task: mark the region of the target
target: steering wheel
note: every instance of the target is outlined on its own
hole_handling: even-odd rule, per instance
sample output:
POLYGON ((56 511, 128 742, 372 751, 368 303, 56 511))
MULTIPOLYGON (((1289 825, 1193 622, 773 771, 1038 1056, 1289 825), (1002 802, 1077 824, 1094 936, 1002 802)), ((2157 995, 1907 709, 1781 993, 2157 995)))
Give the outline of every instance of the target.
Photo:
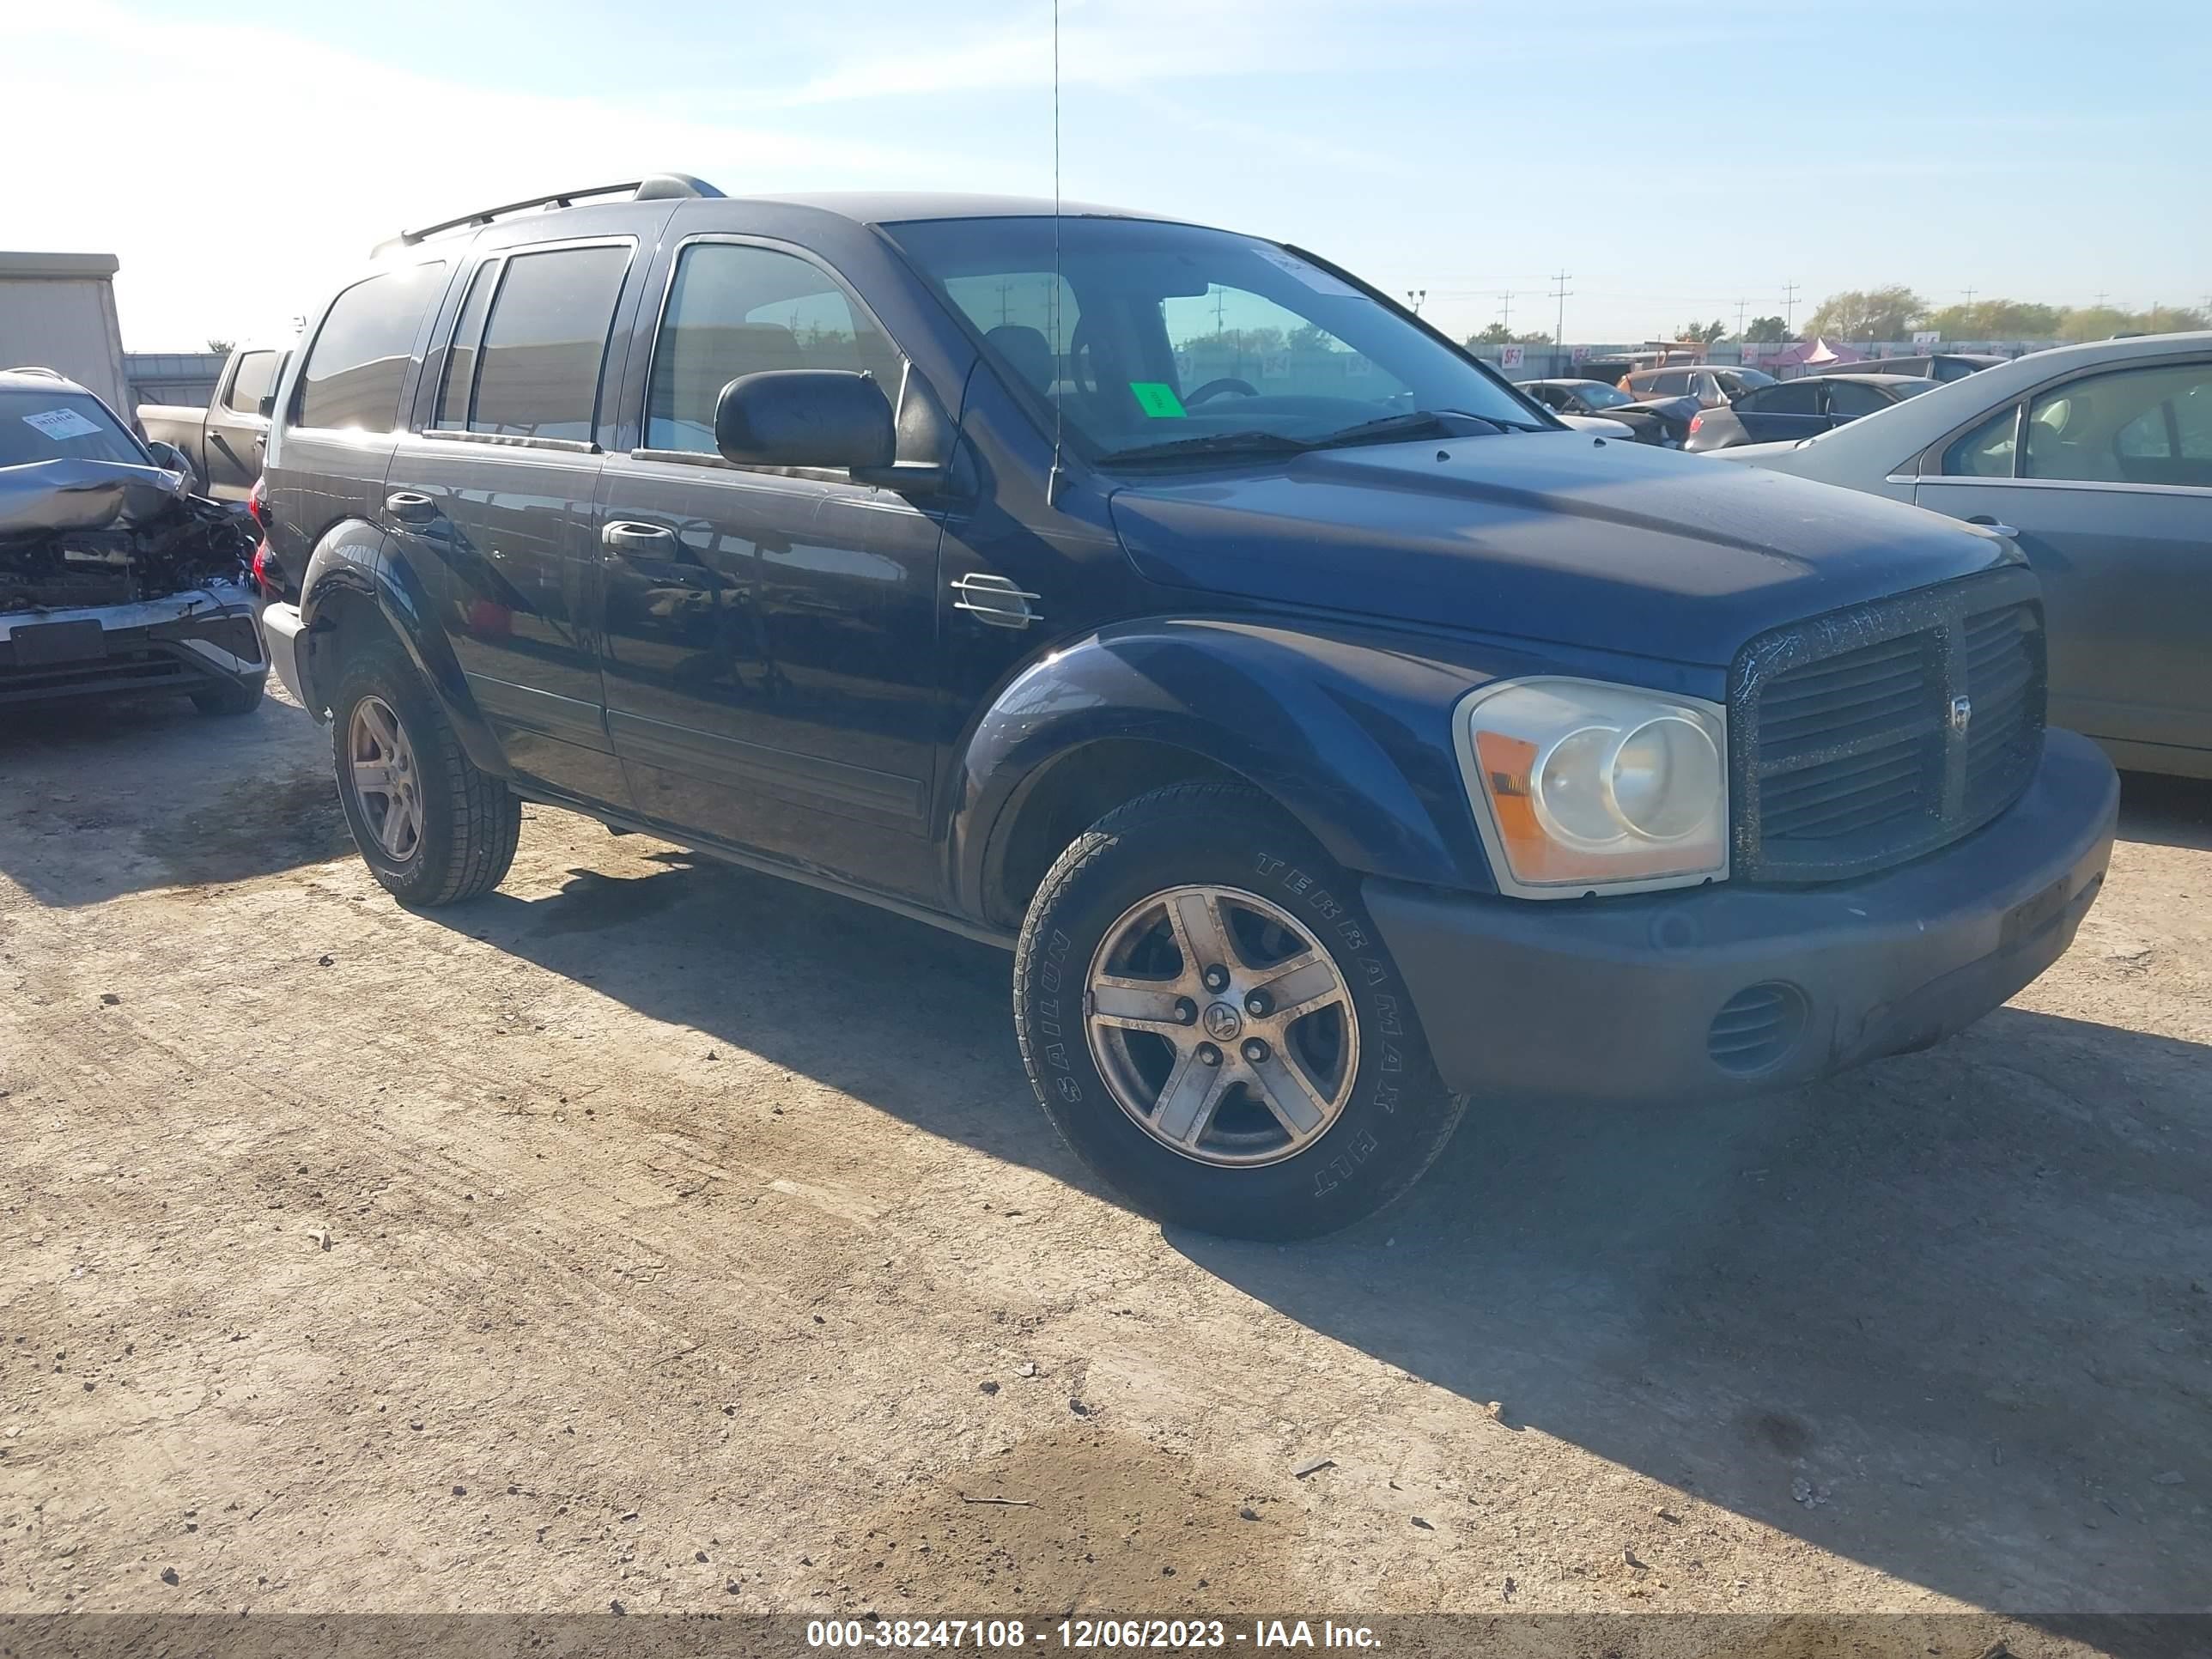
POLYGON ((1186 395, 1182 400, 1187 407, 1204 402, 1220 393, 1234 392, 1248 397, 1260 396, 1255 387, 1242 379, 1232 377, 1221 377, 1206 383, 1186 395))

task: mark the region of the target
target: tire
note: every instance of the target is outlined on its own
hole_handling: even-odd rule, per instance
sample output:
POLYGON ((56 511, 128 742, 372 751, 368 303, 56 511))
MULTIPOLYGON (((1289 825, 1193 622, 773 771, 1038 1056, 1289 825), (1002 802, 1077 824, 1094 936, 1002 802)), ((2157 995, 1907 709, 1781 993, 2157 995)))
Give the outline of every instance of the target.
POLYGON ((264 694, 264 682, 258 679, 249 682, 214 682, 189 692, 191 705, 202 714, 212 717, 234 717, 250 714, 260 707, 264 694))
POLYGON ((334 762, 340 802, 357 848, 378 881, 405 905, 429 908, 479 896, 495 889, 510 868, 520 837, 520 803, 502 781, 481 770, 467 757, 453 728, 411 663, 396 644, 380 641, 346 657, 331 708, 334 762), (395 729, 404 740, 404 767, 393 767, 389 739, 363 743, 362 732, 395 729), (404 822, 389 845, 385 834, 396 811, 404 822), (387 780, 405 787, 405 801, 379 787, 387 780))
POLYGON ((1159 789, 1109 813, 1068 847, 1042 880, 1020 932, 1015 966, 1014 1015, 1026 1071, 1045 1113, 1077 1156, 1139 1210, 1162 1222, 1236 1237, 1285 1240, 1327 1234, 1378 1212, 1407 1190, 1443 1150, 1467 1104, 1443 1085, 1400 975, 1359 898, 1358 883, 1261 794, 1243 787, 1194 782, 1159 789), (1229 984, 1192 981, 1182 940, 1201 938, 1209 917, 1224 919, 1237 961, 1229 984), (1296 1000, 1269 1007, 1265 988, 1272 974, 1296 1000), (1329 1005, 1304 1016, 1294 1011, 1324 997, 1329 1005))

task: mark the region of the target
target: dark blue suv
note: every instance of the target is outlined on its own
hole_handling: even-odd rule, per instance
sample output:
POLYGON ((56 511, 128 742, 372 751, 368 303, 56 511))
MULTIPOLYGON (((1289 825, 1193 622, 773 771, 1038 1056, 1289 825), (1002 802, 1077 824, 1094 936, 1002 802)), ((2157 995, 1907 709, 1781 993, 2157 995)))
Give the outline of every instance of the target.
POLYGON ((521 799, 567 806, 1013 947, 1016 1030, 1039 1099, 1079 1155, 1150 1213, 1218 1232, 1289 1237, 1340 1227, 1403 1192, 1474 1102, 1491 1114, 1588 1097, 1661 1100, 1771 1090, 1936 1041, 2013 994, 2063 951, 2103 878, 2118 799, 2112 769, 2087 742, 2044 727, 2043 617, 2034 580, 2008 540, 1875 498, 1572 432, 1389 298, 1315 254, 1250 236, 1091 208, 933 197, 737 200, 674 175, 487 211, 399 238, 318 317, 287 372, 268 452, 268 638, 278 672, 333 733, 340 796, 365 860, 403 902, 438 905, 488 891, 514 855, 521 799))

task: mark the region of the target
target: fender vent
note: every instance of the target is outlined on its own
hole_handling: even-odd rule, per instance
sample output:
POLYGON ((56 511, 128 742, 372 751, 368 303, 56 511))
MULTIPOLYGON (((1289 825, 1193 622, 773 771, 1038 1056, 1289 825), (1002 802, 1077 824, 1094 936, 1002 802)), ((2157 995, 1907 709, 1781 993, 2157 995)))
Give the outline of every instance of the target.
POLYGON ((1778 1064, 1795 1048, 1806 1027, 1809 1011, 1804 995, 1796 986, 1782 981, 1766 981, 1749 987, 1732 997, 1716 1016, 1708 1030, 1708 1054, 1718 1067, 1735 1076, 1751 1076, 1778 1064))

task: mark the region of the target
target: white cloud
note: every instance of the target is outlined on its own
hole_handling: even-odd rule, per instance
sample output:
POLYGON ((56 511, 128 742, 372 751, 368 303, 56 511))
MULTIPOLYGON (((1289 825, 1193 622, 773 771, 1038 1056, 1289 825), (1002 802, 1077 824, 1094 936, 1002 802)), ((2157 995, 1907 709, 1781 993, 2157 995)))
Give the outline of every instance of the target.
POLYGON ((151 21, 101 0, 82 0, 66 8, 0 7, 0 59, 9 63, 9 130, 38 140, 16 146, 0 198, 0 222, 11 245, 113 252, 121 258, 118 304, 130 349, 193 349, 206 337, 270 332, 317 305, 376 242, 400 228, 492 202, 673 167, 699 173, 728 191, 962 183, 971 188, 1020 187, 1002 163, 896 144, 816 137, 666 112, 652 106, 489 88, 379 64, 275 28, 151 21), (218 117, 203 89, 276 88, 264 137, 233 106, 218 117))

